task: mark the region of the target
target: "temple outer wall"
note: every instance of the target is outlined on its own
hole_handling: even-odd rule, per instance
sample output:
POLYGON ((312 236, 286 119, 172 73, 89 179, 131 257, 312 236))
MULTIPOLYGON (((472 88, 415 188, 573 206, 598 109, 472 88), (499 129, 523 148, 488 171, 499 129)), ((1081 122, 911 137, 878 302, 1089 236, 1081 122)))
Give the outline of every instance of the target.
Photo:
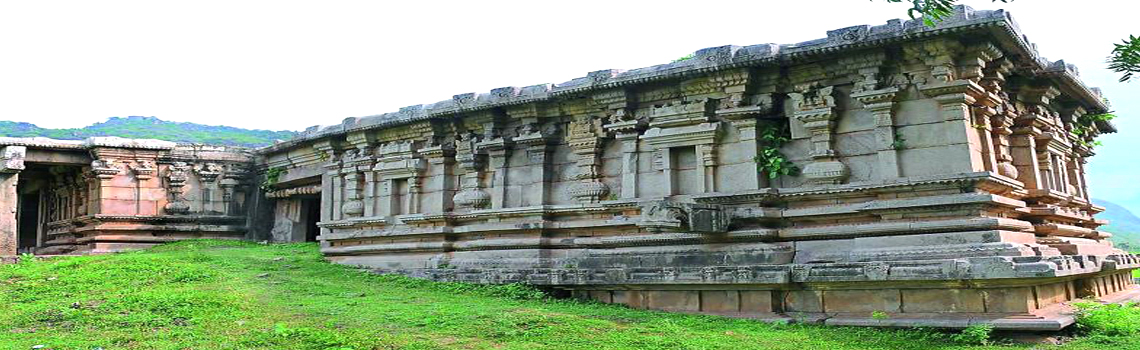
MULTIPOLYGON (((1099 96, 1079 82, 1071 66, 1038 58, 1005 12, 962 9, 935 30, 910 21, 829 30, 827 38, 790 45, 727 46, 699 50, 693 59, 626 71, 596 71, 562 84, 501 88, 367 118, 348 118, 338 125, 311 129, 297 139, 262 149, 267 168, 287 173, 273 191, 283 197, 320 192, 322 252, 333 262, 436 280, 481 283, 526 283, 571 291, 580 297, 650 309, 773 317, 802 315, 833 324, 865 324, 874 311, 888 312, 897 325, 963 326, 968 322, 985 322, 1012 329, 1057 329, 1072 322, 1061 306, 1080 297, 1120 300, 1137 297, 1138 290, 1126 279, 1140 259, 1112 247, 1093 215, 1104 209, 1090 204, 1083 167, 1091 138, 1070 132, 1079 126, 1089 128, 1084 135, 1115 131, 1111 124, 1080 125, 1083 116, 1107 110, 1099 96), (772 139, 783 139, 776 150, 800 171, 758 170, 758 156, 771 154, 772 139)), ((284 229, 297 222, 293 211, 282 210, 276 219, 284 229)))
POLYGON ((19 173, 0 173, 0 259, 7 258, 11 258, 17 255, 18 236, 17 227, 17 215, 16 204, 18 200, 16 189, 16 185, 19 179, 19 173))

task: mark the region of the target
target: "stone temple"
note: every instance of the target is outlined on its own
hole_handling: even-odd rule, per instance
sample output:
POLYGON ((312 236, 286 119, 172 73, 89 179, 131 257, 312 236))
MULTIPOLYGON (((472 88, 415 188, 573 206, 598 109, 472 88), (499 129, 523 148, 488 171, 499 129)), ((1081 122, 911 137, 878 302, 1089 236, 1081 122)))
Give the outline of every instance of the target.
POLYGON ((1074 66, 1040 57, 1008 13, 959 7, 953 17, 932 28, 909 20, 832 30, 825 38, 789 45, 724 46, 699 50, 689 59, 635 70, 601 70, 564 82, 456 95, 445 101, 309 129, 297 138, 254 151, 103 137, 82 141, 1 138, 0 253, 73 254, 111 252, 186 238, 209 237, 275 241, 318 241, 329 261, 436 280, 487 283, 523 282, 630 307, 833 324, 960 327, 984 321, 1002 329, 1053 330, 1073 323, 1066 303, 1084 297, 1115 303, 1139 297, 1130 272, 1140 266, 1138 258, 1113 247, 1092 215, 1104 210, 1090 203, 1085 168, 1093 136, 1115 131, 1111 124, 1088 117, 1109 110, 1099 91, 1083 85, 1074 66))

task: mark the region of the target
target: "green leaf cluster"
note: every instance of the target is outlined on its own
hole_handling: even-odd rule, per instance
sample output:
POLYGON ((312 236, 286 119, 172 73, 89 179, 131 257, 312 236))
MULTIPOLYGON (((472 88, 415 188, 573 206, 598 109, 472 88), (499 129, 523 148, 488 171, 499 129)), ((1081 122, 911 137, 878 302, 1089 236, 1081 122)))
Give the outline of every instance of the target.
POLYGON ((758 165, 759 171, 766 173, 768 177, 773 179, 783 175, 792 175, 798 172, 798 167, 788 160, 786 156, 781 153, 780 148, 790 140, 786 124, 781 126, 771 125, 765 125, 760 127, 758 136, 760 148, 757 156, 753 159, 758 165))
POLYGON ((278 183, 280 176, 287 172, 287 169, 283 167, 273 167, 266 170, 265 179, 261 185, 260 188, 265 191, 272 189, 272 186, 278 183))
POLYGON ((1131 80, 1133 74, 1140 71, 1140 38, 1134 35, 1130 35, 1129 39, 1121 41, 1123 43, 1114 44, 1114 48, 1109 59, 1109 69, 1122 74, 1120 81, 1125 82, 1131 80))
POLYGON ((1101 145, 1101 142, 1092 139, 1095 126, 1098 122, 1107 122, 1117 117, 1111 113, 1103 113, 1097 114, 1083 115, 1077 118, 1075 122, 1071 124, 1071 133, 1076 136, 1077 142, 1089 148, 1101 145))
MULTIPOLYGON (((935 26, 938 22, 952 14, 957 0, 885 0, 889 3, 910 3, 912 7, 908 11, 908 16, 914 19, 922 18, 925 25, 930 26, 935 26)), ((1007 3, 1013 0, 993 0, 997 2, 1007 3)))

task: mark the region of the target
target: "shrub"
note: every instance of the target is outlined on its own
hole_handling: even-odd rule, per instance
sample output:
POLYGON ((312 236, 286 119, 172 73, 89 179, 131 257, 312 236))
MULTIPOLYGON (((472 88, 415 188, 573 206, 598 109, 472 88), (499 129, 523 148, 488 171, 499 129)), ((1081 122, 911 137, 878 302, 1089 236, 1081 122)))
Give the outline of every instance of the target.
POLYGON ((1140 334, 1140 310, 1135 303, 1123 304, 1102 304, 1094 302, 1079 302, 1074 304, 1077 308, 1077 330, 1085 335, 1096 336, 1131 336, 1140 334))
POLYGON ((993 325, 989 324, 976 324, 969 326, 958 333, 950 336, 951 340, 961 343, 983 345, 989 345, 992 332, 993 332, 993 325))

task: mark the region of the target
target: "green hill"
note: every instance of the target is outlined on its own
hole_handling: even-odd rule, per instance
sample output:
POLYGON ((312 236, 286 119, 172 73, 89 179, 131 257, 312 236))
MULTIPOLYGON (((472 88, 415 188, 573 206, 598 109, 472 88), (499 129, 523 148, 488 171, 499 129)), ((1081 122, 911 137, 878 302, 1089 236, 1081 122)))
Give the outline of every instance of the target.
POLYGON ((1109 224, 1098 228, 1100 230, 1112 233, 1114 235, 1110 239, 1119 247, 1125 250, 1132 251, 1140 251, 1140 218, 1124 207, 1114 203, 1098 199, 1093 199, 1094 204, 1102 206, 1107 209, 1095 217, 1102 219, 1109 220, 1109 224))
POLYGON ((0 121, 0 136, 15 137, 47 137, 57 139, 76 140, 94 136, 115 136, 127 138, 147 138, 178 142, 250 147, 258 147, 272 144, 276 140, 287 140, 297 134, 293 131, 254 130, 224 126, 214 126, 183 122, 171 122, 152 117, 131 116, 125 118, 113 117, 104 122, 97 123, 81 128, 55 129, 42 128, 33 124, 22 122, 0 121))

